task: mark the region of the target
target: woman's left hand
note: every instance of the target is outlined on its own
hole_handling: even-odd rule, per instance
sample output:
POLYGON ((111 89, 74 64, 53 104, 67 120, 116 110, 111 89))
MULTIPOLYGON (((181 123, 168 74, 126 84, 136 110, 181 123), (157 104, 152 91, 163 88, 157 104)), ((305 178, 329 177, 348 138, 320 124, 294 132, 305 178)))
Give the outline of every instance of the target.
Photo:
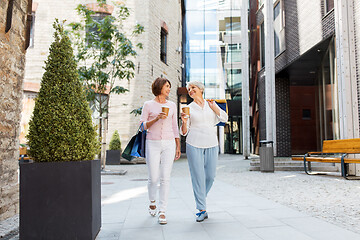
POLYGON ((213 99, 207 99, 207 101, 209 105, 210 108, 214 111, 216 111, 217 107, 217 105, 213 99))
POLYGON ((207 99, 208 104, 210 108, 214 111, 216 115, 220 116, 220 109, 217 105, 215 101, 216 100, 211 99, 207 99))
POLYGON ((180 158, 181 154, 181 152, 180 147, 176 147, 176 152, 174 161, 178 160, 180 158))

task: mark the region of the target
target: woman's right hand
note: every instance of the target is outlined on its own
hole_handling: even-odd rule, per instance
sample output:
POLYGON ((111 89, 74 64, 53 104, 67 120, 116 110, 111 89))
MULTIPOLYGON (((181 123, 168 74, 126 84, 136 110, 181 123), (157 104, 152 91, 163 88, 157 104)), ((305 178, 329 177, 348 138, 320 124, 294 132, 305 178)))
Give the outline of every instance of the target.
POLYGON ((189 118, 189 115, 186 114, 182 112, 181 115, 181 119, 184 124, 186 124, 189 118))
POLYGON ((166 113, 162 112, 160 112, 156 118, 157 120, 162 119, 168 118, 167 117, 166 113))

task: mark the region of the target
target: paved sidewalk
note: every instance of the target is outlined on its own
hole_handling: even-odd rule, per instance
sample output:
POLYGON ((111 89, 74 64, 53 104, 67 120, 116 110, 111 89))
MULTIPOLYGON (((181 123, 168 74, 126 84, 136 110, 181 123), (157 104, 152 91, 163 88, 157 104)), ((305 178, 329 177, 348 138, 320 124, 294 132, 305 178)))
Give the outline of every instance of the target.
POLYGON ((158 225, 156 217, 151 217, 147 211, 146 166, 118 166, 129 170, 126 176, 102 176, 102 228, 96 240, 106 239, 110 240, 171 239, 195 239, 199 240, 203 239, 226 240, 230 239, 245 240, 270 240, 293 239, 306 240, 315 239, 319 240, 344 239, 360 239, 360 235, 345 229, 299 212, 259 196, 240 187, 236 187, 216 179, 208 197, 208 207, 209 219, 200 224, 194 221, 195 206, 190 179, 187 169, 186 160, 180 160, 174 164, 174 168, 172 176, 171 189, 167 214, 168 224, 164 226, 158 225))
MULTIPOLYGON (((296 239, 303 240, 314 239, 319 240, 360 239, 360 234, 355 233, 358 215, 356 209, 358 196, 357 191, 360 187, 360 181, 346 181, 340 177, 308 176, 300 172, 278 172, 271 174, 263 174, 259 172, 249 172, 249 161, 245 160, 239 155, 220 155, 217 171, 217 177, 208 197, 208 208, 209 218, 201 223, 195 222, 195 205, 187 163, 185 158, 175 162, 172 174, 170 195, 167 214, 168 224, 164 226, 158 225, 156 217, 151 217, 147 211, 147 189, 146 185, 147 171, 145 164, 112 166, 106 166, 109 171, 127 170, 126 175, 102 175, 102 228, 96 240, 106 240, 179 239, 203 239, 226 240, 231 239, 242 240, 269 240, 296 239), (347 208, 354 209, 355 213, 352 217, 348 211, 341 215, 339 211, 344 212, 340 204, 345 201, 347 208), (314 205, 318 202, 337 210, 333 212, 328 212, 314 205), (351 224, 340 221, 345 218, 351 220, 351 224), (326 217, 334 215, 338 222, 326 217), (308 199, 302 197, 307 194, 313 197, 308 199), (286 203, 289 208, 274 201, 286 203), (315 217, 308 215, 314 212, 317 213, 315 217), (265 196, 273 200, 267 200, 265 196), (335 223, 331 224, 329 220, 335 223), (347 225, 349 230, 345 229, 347 225)), ((16 233, 18 226, 18 217, 16 216, 6 221, 0 221, 0 233, 5 234, 11 231, 15 234, 7 235, 6 240, 20 239, 16 233)))

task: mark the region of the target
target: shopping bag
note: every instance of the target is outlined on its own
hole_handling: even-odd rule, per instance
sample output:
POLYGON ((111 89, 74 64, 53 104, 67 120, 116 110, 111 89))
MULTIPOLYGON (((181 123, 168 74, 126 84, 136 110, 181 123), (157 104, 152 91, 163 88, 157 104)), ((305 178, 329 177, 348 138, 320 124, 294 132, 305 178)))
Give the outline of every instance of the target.
POLYGON ((141 157, 145 158, 145 148, 146 136, 147 132, 148 131, 144 130, 144 126, 142 122, 137 132, 131 139, 125 148, 122 154, 122 157, 130 161, 134 158, 137 157, 141 157))

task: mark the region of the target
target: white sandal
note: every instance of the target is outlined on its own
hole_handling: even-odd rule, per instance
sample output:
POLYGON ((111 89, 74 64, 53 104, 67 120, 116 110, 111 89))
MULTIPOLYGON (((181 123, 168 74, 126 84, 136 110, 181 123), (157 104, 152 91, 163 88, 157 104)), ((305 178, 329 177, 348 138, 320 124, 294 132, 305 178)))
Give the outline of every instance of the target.
POLYGON ((149 207, 148 211, 149 209, 149 214, 154 217, 156 216, 157 210, 155 203, 155 201, 151 201, 149 207), (155 208, 150 208, 153 207, 155 208))
POLYGON ((166 221, 165 213, 163 212, 159 212, 159 216, 158 220, 159 224, 163 225, 167 224, 167 219, 166 221), (161 216, 164 216, 164 218, 161 218, 161 216))

